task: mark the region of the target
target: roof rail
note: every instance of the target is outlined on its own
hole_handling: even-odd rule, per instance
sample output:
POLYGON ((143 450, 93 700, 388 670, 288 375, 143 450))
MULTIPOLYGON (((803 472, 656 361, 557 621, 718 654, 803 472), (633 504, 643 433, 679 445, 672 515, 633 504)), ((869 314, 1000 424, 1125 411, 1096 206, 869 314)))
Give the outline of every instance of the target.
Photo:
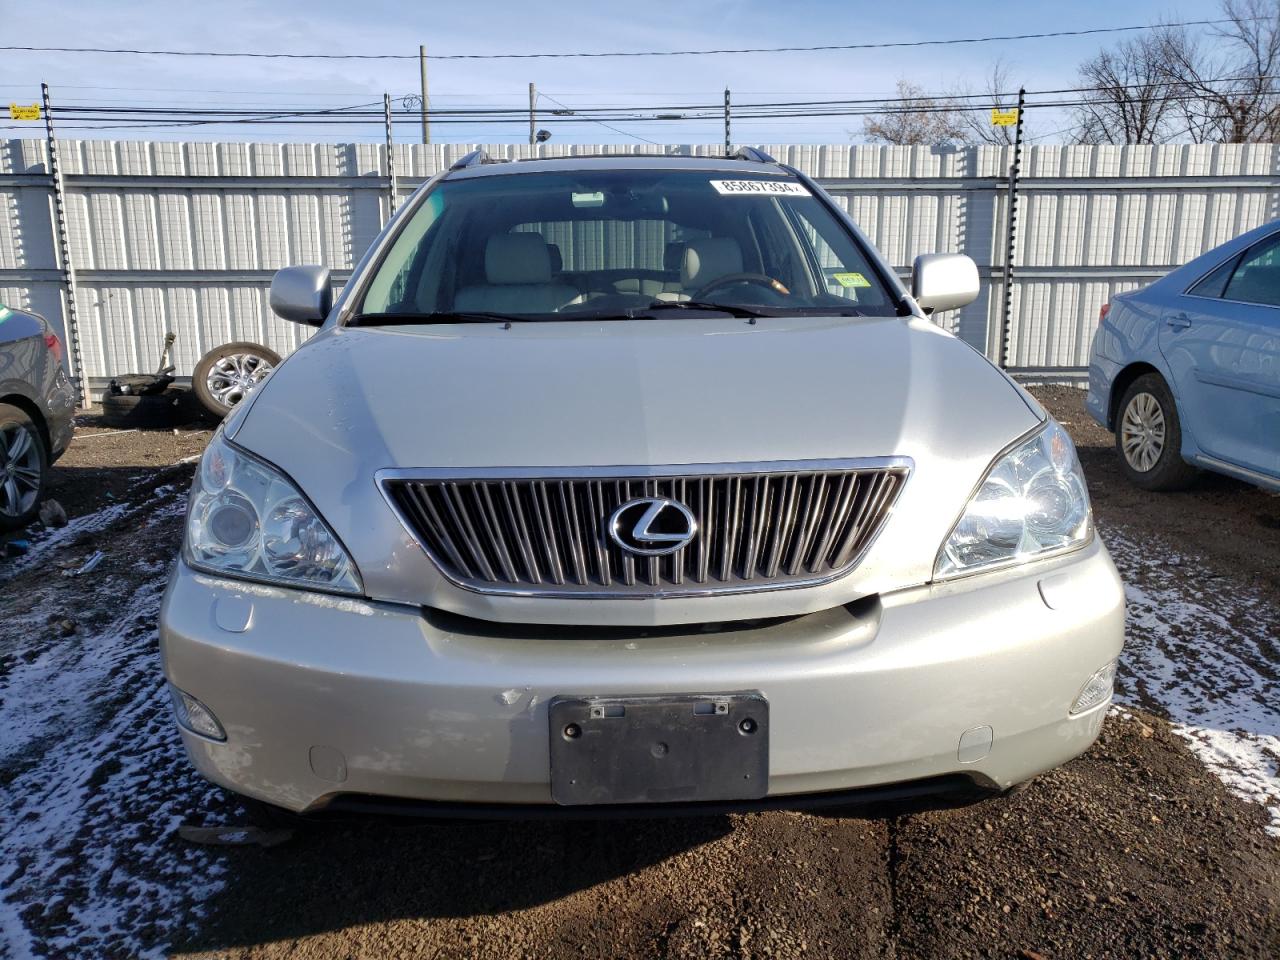
POLYGON ((476 149, 466 154, 452 164, 449 169, 451 170, 461 170, 477 165, 494 163, 507 162, 505 159, 496 160, 489 155, 485 149, 476 149))
POLYGON ((748 146, 739 146, 735 152, 729 156, 729 159, 742 160, 753 162, 766 163, 777 163, 774 157, 760 149, 748 146))

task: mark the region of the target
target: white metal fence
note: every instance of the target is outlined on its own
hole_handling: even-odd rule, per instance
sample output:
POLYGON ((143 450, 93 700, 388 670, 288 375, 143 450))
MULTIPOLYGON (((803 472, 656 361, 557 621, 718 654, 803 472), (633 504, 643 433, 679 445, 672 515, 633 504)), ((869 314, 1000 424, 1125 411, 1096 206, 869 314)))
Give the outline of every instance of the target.
MULTIPOLYGON (((188 374, 202 352, 228 340, 253 340, 287 353, 309 332, 273 317, 266 302, 272 271, 289 264, 324 263, 341 283, 387 219, 390 205, 386 150, 380 145, 65 141, 59 141, 85 373, 93 379, 154 366, 167 330, 176 332, 179 374, 188 374)), ((1280 216, 1280 146, 1254 145, 1032 146, 1025 151, 1019 188, 1008 362, 1011 369, 1048 376, 1070 375, 1083 368, 1100 306, 1113 294, 1145 283, 1235 235, 1280 216)), ((905 278, 914 256, 931 251, 960 252, 975 258, 986 283, 977 303, 938 319, 993 358, 998 354, 1011 147, 768 146, 765 151, 815 177, 837 198, 905 278)), ((0 140, 0 303, 39 312, 62 325, 66 290, 52 219, 52 184, 43 140, 0 140)), ((396 145, 393 160, 401 197, 472 145, 396 145)), ((613 152, 719 155, 721 146, 541 146, 488 146, 495 158, 613 152)))

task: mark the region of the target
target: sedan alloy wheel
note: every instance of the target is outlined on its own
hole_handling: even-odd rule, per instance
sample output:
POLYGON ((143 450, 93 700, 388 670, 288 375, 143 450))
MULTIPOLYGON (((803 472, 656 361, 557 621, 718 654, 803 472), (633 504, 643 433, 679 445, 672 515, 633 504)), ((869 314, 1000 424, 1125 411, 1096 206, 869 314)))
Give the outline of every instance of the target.
POLYGON ((20 517, 30 511, 39 497, 43 464, 38 440, 24 425, 11 423, 0 426, 0 513, 10 518, 20 517))
POLYGON ((1123 412, 1121 426, 1122 451, 1128 463, 1133 469, 1142 473, 1149 472, 1158 463, 1166 445, 1166 424, 1164 412, 1157 398, 1150 393, 1142 392, 1134 395, 1123 412))

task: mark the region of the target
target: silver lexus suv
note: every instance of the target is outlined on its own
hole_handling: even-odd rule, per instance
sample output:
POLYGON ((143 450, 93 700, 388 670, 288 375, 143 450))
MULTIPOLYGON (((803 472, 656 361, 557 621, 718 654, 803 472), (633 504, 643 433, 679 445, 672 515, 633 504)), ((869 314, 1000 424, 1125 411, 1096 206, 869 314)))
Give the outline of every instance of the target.
POLYGON ((275 276, 270 304, 281 317, 320 329, 229 417, 206 450, 191 492, 183 549, 168 588, 161 619, 163 664, 185 745, 202 774, 235 792, 295 813, 347 808, 524 814, 577 808, 755 807, 1007 788, 1081 754, 1100 732, 1123 639, 1123 589, 1094 528, 1084 481, 1068 434, 1009 378, 929 318, 975 299, 978 273, 968 258, 935 254, 916 259, 909 293, 833 199, 809 178, 755 150, 724 159, 629 156, 494 162, 478 150, 422 186, 392 219, 334 303, 328 270, 293 266, 275 276))

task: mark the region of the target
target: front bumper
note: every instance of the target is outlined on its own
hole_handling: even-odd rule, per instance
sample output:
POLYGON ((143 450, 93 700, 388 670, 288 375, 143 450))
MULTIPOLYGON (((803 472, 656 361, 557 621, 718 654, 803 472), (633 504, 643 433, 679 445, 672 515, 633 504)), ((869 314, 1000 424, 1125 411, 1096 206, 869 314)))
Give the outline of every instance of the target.
POLYGON ((758 690, 770 701, 770 797, 856 789, 961 774, 984 786, 1004 789, 1083 753, 1100 731, 1106 704, 1072 717, 1070 706, 1090 676, 1120 653, 1125 607, 1120 581, 1105 549, 1097 541, 1078 553, 1025 568, 906 590, 803 617, 709 631, 697 628, 574 628, 496 624, 395 605, 371 603, 210 577, 179 564, 168 586, 161 617, 161 650, 169 682, 208 705, 227 731, 224 743, 181 730, 192 760, 206 777, 235 791, 294 810, 315 810, 353 794, 456 803, 550 804, 547 701, 558 695, 625 695, 758 690), (990 727, 990 750, 972 749, 990 727))

